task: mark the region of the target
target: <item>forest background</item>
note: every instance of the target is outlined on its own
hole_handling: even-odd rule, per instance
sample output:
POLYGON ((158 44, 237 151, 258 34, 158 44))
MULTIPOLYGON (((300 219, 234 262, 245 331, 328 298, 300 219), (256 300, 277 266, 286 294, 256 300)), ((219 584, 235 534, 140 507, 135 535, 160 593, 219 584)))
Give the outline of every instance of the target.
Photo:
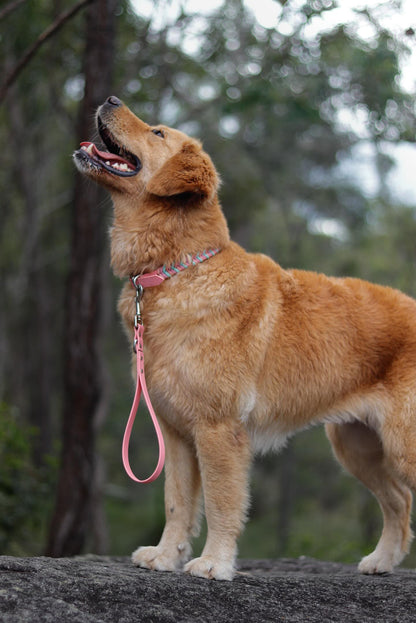
MULTIPOLYGON (((338 21, 336 0, 275 0, 276 18, 274 26, 261 25, 243 0, 216 1, 211 11, 192 10, 190 2, 136 1, 137 13, 127 0, 16 0, 0 6, 1 85, 0 90, 1 189, 0 236, 0 553, 70 555, 85 551, 125 555, 141 544, 156 543, 163 526, 163 479, 145 487, 129 482, 120 461, 121 438, 134 391, 129 370, 130 354, 115 310, 120 285, 109 269, 107 230, 111 222, 111 202, 104 192, 77 176, 70 155, 80 142, 94 137, 94 110, 110 93, 122 98, 143 120, 175 126, 202 139, 222 176, 221 200, 233 237, 250 250, 266 252, 285 266, 359 277, 394 286, 416 297, 416 193, 405 196, 391 182, 395 168, 394 153, 415 154, 415 80, 403 82, 403 68, 410 65, 415 44, 414 24, 403 24, 400 1, 362 3, 347 21, 338 21)), ((343 473, 333 459, 322 428, 301 432, 279 456, 260 457, 253 466, 250 520, 239 545, 242 557, 311 556, 340 561, 355 561, 375 545, 382 521, 375 501, 361 485, 343 473)), ((147 473, 153 468, 156 450, 151 425, 143 408, 133 431, 132 450, 136 472, 147 473)), ((406 562, 415 565, 416 551, 406 562)))

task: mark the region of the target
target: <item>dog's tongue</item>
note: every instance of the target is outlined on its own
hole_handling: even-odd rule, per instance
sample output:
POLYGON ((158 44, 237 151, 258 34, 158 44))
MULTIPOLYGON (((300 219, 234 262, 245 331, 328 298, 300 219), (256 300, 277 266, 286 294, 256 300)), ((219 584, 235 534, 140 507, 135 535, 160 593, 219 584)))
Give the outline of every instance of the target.
POLYGON ((127 164, 131 169, 131 164, 126 160, 119 156, 110 152, 106 152, 98 150, 94 143, 88 142, 81 142, 80 147, 85 149, 89 154, 96 156, 105 161, 112 163, 116 162, 121 163, 127 164))

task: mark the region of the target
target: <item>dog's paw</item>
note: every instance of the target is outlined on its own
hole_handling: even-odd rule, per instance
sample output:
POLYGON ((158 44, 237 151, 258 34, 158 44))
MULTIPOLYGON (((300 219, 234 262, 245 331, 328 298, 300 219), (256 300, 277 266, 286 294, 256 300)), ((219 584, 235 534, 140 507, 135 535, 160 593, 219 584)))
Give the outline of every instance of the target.
POLYGON ((179 546, 174 550, 157 546, 140 547, 135 551, 133 553, 131 558, 134 565, 148 569, 162 571, 174 571, 183 567, 183 564, 189 559, 190 553, 190 545, 179 546))
POLYGON ((362 559, 358 566, 359 571, 364 574, 381 574, 390 573, 393 569, 400 561, 403 556, 397 555, 393 555, 375 551, 362 559))
POLYGON ((186 564, 184 570, 191 575, 208 579, 223 580, 229 581, 233 579, 234 573, 234 566, 232 562, 217 561, 216 559, 208 556, 202 556, 192 560, 186 564))

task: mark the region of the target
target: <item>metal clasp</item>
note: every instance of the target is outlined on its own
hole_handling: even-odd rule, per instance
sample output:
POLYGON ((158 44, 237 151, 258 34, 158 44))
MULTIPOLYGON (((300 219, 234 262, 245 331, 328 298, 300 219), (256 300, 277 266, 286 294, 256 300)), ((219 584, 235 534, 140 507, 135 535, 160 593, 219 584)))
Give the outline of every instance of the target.
POLYGON ((133 284, 136 290, 135 301, 136 308, 136 312, 134 318, 134 324, 135 332, 134 330, 133 352, 137 354, 138 335, 138 331, 139 327, 143 325, 141 313, 140 304, 143 294, 143 287, 136 282, 137 277, 131 279, 132 284, 133 284))
POLYGON ((133 283, 136 290, 135 302, 136 306, 136 313, 134 319, 134 325, 137 330, 138 326, 143 324, 142 321, 141 313, 140 304, 143 294, 143 287, 139 284, 137 284, 135 279, 132 279, 133 283))

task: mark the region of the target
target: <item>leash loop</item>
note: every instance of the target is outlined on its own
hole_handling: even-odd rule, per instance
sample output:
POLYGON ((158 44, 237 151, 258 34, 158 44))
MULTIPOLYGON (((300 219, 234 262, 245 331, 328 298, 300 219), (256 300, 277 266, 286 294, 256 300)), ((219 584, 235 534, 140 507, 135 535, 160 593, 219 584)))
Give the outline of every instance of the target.
POLYGON ((133 349, 136 354, 136 386, 135 395, 123 438, 122 447, 122 459, 125 470, 131 479, 142 484, 154 481, 160 474, 164 466, 165 454, 165 448, 163 436, 158 420, 151 403, 147 388, 144 370, 143 337, 144 329, 141 314, 140 304, 143 293, 143 287, 132 279, 132 282, 136 290, 135 305, 136 303, 136 313, 134 319, 134 338, 133 349), (159 455, 157 465, 153 473, 148 478, 143 480, 137 478, 130 467, 129 456, 129 443, 142 392, 155 429, 159 448, 159 455))

